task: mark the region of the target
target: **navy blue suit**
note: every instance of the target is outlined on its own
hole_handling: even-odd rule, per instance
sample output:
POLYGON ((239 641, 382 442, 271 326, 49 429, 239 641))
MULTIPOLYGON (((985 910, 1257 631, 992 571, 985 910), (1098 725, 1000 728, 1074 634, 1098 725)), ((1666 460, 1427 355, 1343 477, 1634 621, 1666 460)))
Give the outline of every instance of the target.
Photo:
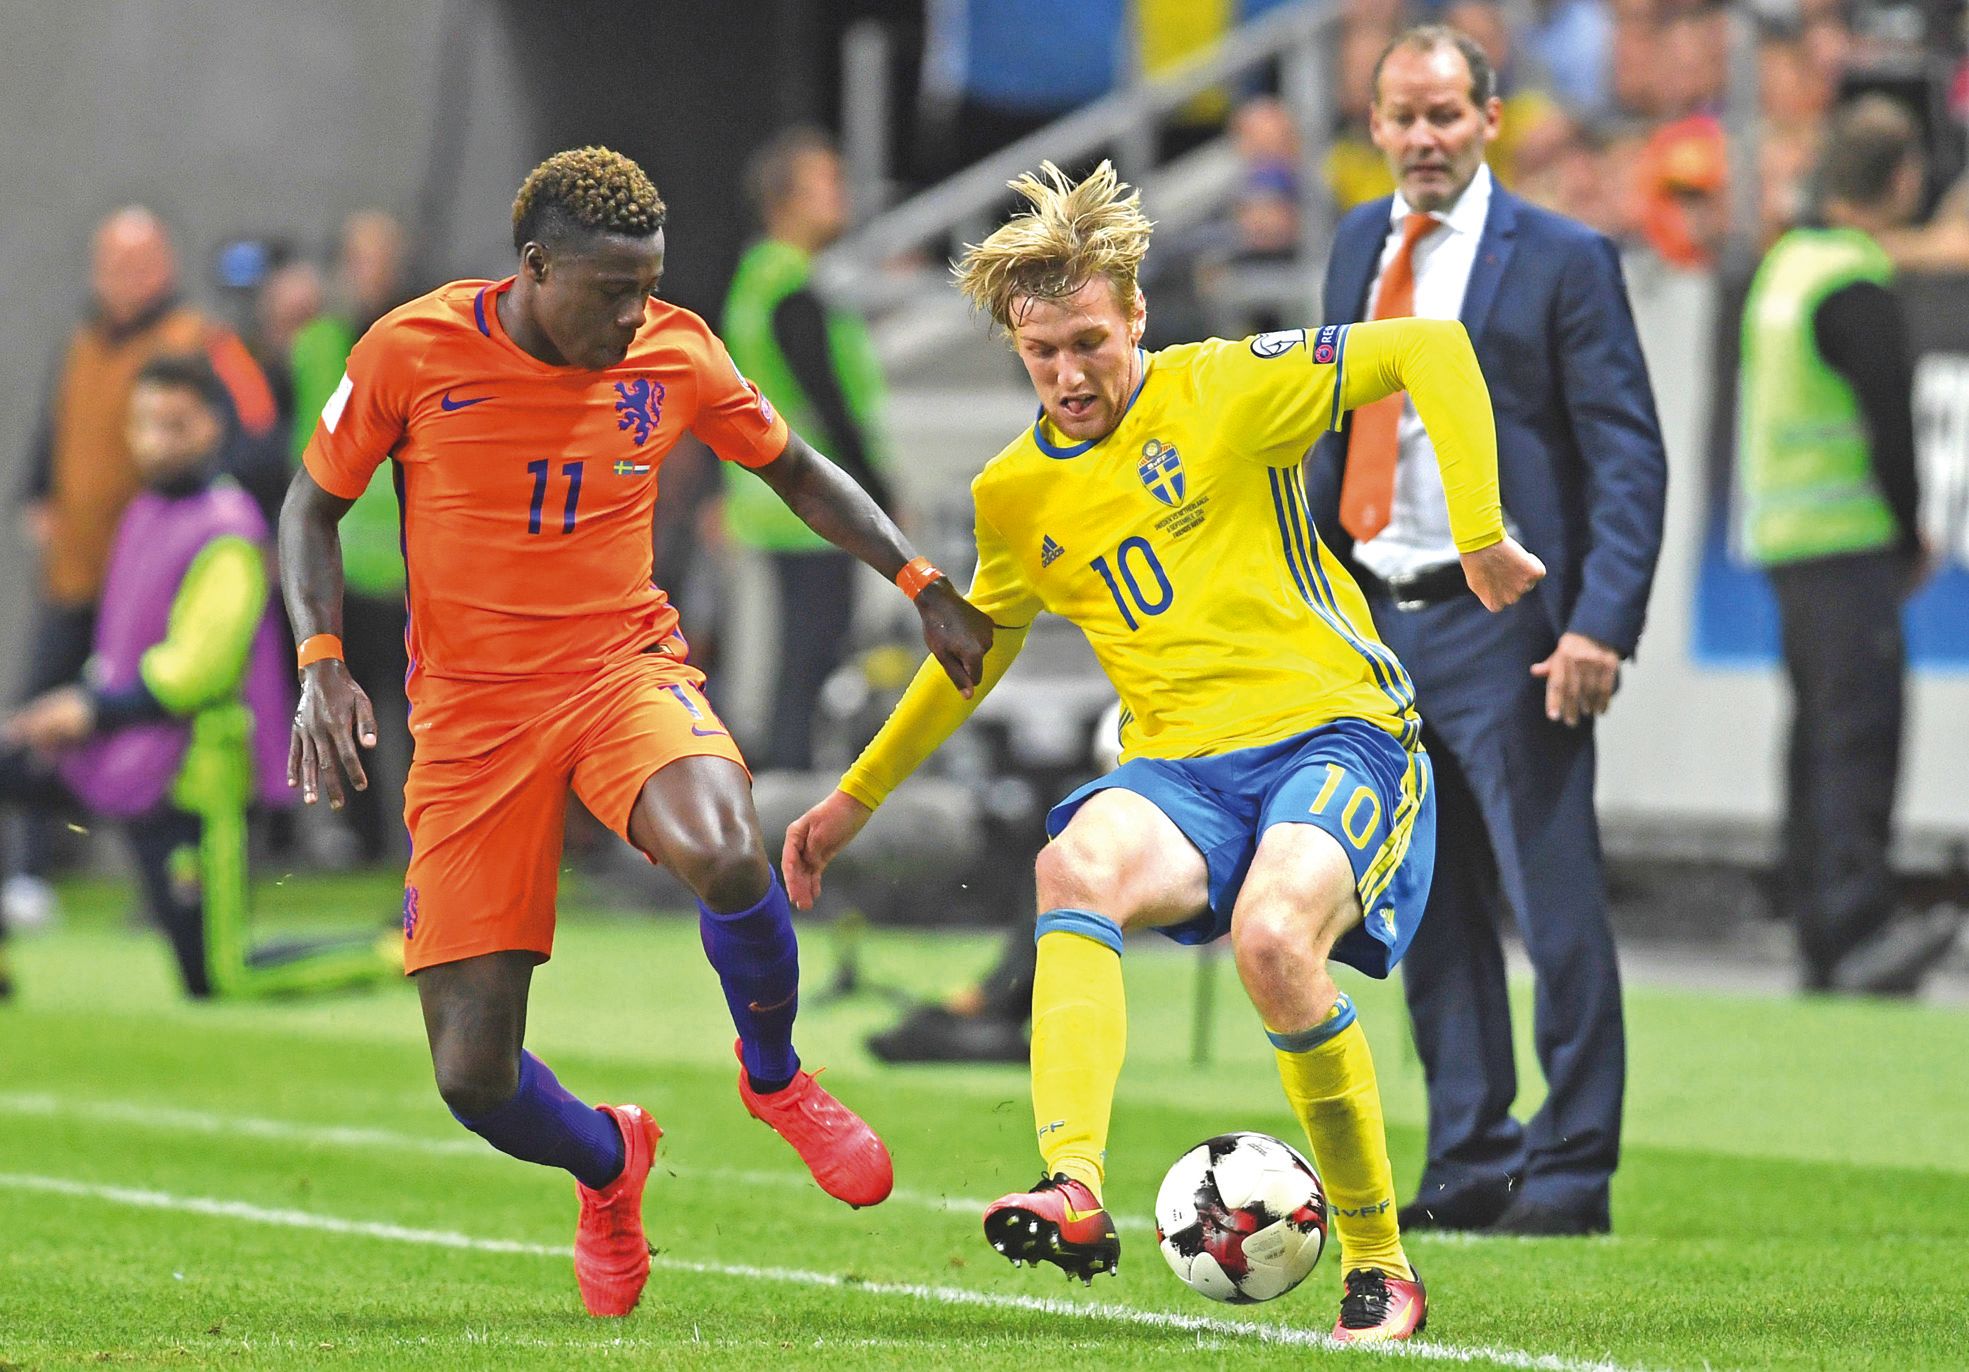
MULTIPOLYGON (((1495 187, 1460 312, 1488 384, 1496 417, 1503 507, 1520 541, 1547 565, 1547 579, 1519 605, 1492 616, 1470 595, 1408 613, 1369 589, 1377 629, 1413 675, 1439 787, 1438 863, 1425 917, 1404 963, 1404 984, 1430 1094, 1429 1156, 1421 1187, 1424 1197, 1517 1175, 1524 1199, 1584 1211, 1603 1210, 1618 1153, 1625 1064, 1621 1001, 1593 803, 1594 747, 1590 721, 1572 729, 1544 717, 1545 684, 1528 671, 1570 630, 1631 656, 1642 628, 1661 537, 1667 462, 1616 249, 1601 235, 1495 187), (1509 1113, 1517 1091, 1498 923, 1515 914, 1536 974, 1535 1041, 1550 1093, 1540 1111, 1522 1127, 1509 1113)), ((1390 224, 1388 198, 1350 212, 1339 225, 1324 287, 1328 324, 1361 320, 1390 224)), ((1346 432, 1324 438, 1307 467, 1310 507, 1333 551, 1350 560, 1352 545, 1338 521, 1346 432)))

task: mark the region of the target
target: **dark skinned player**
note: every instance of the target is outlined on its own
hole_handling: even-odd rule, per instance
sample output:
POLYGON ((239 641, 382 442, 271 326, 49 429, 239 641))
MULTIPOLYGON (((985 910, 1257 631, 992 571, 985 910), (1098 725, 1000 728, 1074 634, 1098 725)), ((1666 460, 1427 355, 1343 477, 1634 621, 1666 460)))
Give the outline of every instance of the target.
POLYGON ((311 440, 280 519, 282 585, 300 649, 302 697, 293 732, 289 777, 310 804, 366 784, 359 750, 375 744, 374 712, 340 655, 342 576, 336 526, 382 461, 393 461, 407 548, 413 759, 404 808, 413 848, 404 894, 405 965, 418 985, 439 1091, 458 1121, 507 1154, 571 1172, 582 1200, 574 1267, 589 1312, 624 1315, 637 1303, 650 1269, 640 1201, 660 1130, 640 1106, 587 1106, 523 1047, 529 979, 551 951, 563 815, 568 792, 697 894, 703 940, 737 1026, 743 1104, 790 1142, 827 1192, 854 1206, 879 1203, 892 1189, 892 1161, 876 1133, 805 1073, 792 1046, 799 964, 787 897, 766 856, 744 759, 703 694, 673 607, 651 580, 650 526, 660 464, 685 430, 766 482, 811 528, 892 580, 915 602, 928 648, 966 695, 978 684, 992 629, 850 478, 785 426, 698 316, 654 298, 664 265, 664 204, 637 164, 601 147, 552 156, 529 175, 513 206, 517 273, 504 281, 456 281, 385 316, 360 340, 311 440))

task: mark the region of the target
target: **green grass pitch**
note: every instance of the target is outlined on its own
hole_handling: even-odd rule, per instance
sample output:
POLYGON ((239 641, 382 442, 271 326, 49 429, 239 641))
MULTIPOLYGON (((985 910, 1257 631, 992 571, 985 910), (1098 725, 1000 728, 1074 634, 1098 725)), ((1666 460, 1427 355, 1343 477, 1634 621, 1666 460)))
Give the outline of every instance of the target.
MULTIPOLYGON (((585 1097, 647 1104, 667 1131, 645 1209, 659 1264, 638 1313, 617 1322, 582 1315, 567 1255, 575 1203, 566 1178, 498 1156, 452 1124, 431 1088, 414 996, 405 988, 304 1003, 194 1007, 176 998, 160 941, 124 930, 125 889, 76 884, 63 930, 14 944, 21 997, 0 1012, 0 1368, 554 1368, 1303 1367, 1375 1360, 1526 1369, 1969 1368, 1969 1101, 1962 1066, 1969 1016, 1933 1009, 1631 988, 1627 1153, 1614 1188, 1615 1235, 1590 1241, 1412 1238, 1432 1296, 1429 1334, 1395 1355, 1327 1348, 1341 1274, 1330 1258, 1299 1291, 1262 1308, 1218 1308, 1181 1288, 1156 1254, 1148 1215, 1160 1171, 1192 1142, 1228 1128, 1262 1129, 1296 1141, 1264 1042, 1226 964, 1218 965, 1212 1062, 1189 1061, 1196 956, 1144 945, 1126 960, 1133 1035, 1113 1128, 1109 1198, 1124 1227, 1121 1274, 1084 1291, 1051 1270, 1013 1271, 983 1245, 978 1207, 1038 1174, 1022 1069, 882 1070, 859 1046, 892 1012, 868 998, 810 1007, 800 1023, 806 1060, 888 1136, 898 1163, 898 1194, 882 1207, 853 1213, 818 1192, 786 1145, 744 1114, 733 1088, 729 1022, 691 921, 608 914, 571 899, 556 959, 537 976, 530 1042, 585 1097)), ((1349 978, 1376 1052, 1404 1194, 1419 1162, 1423 1091, 1394 988, 1349 978)), ((870 976, 925 992, 948 989, 990 959, 988 938, 878 933, 865 947, 870 976)), ((277 912, 390 909, 390 881, 290 881, 267 893, 277 912)), ((805 927, 809 995, 830 970, 829 930, 805 927)), ((1523 1050, 1529 1105, 1538 1075, 1523 1050)))

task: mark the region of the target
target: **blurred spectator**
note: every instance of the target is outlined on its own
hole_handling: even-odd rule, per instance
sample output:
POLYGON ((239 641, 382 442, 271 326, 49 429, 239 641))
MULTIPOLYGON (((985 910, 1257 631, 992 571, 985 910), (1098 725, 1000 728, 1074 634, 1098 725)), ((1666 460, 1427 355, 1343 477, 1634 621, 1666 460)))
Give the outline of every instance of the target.
POLYGON ((1170 236, 1144 270, 1142 288, 1153 291, 1157 307, 1150 313, 1144 345, 1152 349, 1211 335, 1233 337, 1285 326, 1288 313, 1294 322, 1305 312, 1304 276, 1290 269, 1302 250, 1301 138, 1293 115, 1279 99, 1263 95, 1242 103, 1230 120, 1230 136, 1238 167, 1227 197, 1209 218, 1170 236))
MULTIPOLYGON (((258 469, 251 455, 275 434, 276 406, 264 376, 234 333, 179 300, 176 254, 164 224, 147 208, 119 208, 100 223, 91 246, 91 315, 74 330, 58 362, 33 443, 22 498, 24 526, 41 563, 35 618, 26 650, 23 699, 77 678, 90 650, 112 540, 123 511, 142 484, 124 424, 137 371, 159 353, 204 352, 226 388, 227 465, 236 470, 258 469)), ((36 820, 25 826, 18 863, 0 893, 0 911, 18 923, 31 923, 52 911, 53 895, 45 880, 53 838, 52 824, 36 820)))
POLYGON ((1383 36, 1384 42, 1392 37, 1405 21, 1407 6, 1406 0, 1344 0, 1343 7, 1344 22, 1347 27, 1370 30, 1383 36))
MULTIPOLYGON (((397 504, 391 472, 381 468, 340 524, 345 583, 342 636, 348 668, 368 693, 377 712, 381 745, 366 763, 370 787, 351 792, 341 815, 360 859, 375 862, 395 855, 400 846, 402 786, 409 762, 400 745, 407 733, 404 571, 397 504)), ((344 223, 338 247, 335 307, 311 319, 292 339, 289 364, 294 381, 297 419, 291 434, 291 453, 297 462, 314 432, 320 414, 341 383, 347 358, 356 341, 376 320, 409 297, 405 279, 405 236, 398 222, 386 212, 372 209, 351 214, 344 223)))
POLYGON ((1969 173, 1965 173, 1941 198, 1929 220, 1921 225, 1881 230, 1875 236, 1900 270, 1936 273, 1969 273, 1969 173))
POLYGON ((1270 97, 1260 97, 1248 101, 1240 106, 1230 122, 1230 130, 1234 151, 1247 170, 1254 173, 1297 173, 1301 156, 1301 142, 1298 128, 1291 113, 1281 101, 1270 97))
POLYGON ((1613 113, 1630 118, 1648 118, 1658 113, 1661 102, 1657 79, 1659 25, 1653 0, 1614 0, 1610 50, 1610 90, 1613 113))
POLYGON ((1835 79, 1847 69, 1853 55, 1854 39, 1845 22, 1840 3, 1810 4, 1803 6, 1803 42, 1808 60, 1814 72, 1831 75, 1835 79))
MULTIPOLYGON (((825 133, 796 126, 772 138, 747 165, 744 187, 766 231, 741 260, 724 305, 723 335, 735 362, 798 431, 804 433, 887 510, 894 503, 883 477, 879 423, 885 387, 872 339, 860 315, 822 299, 812 280, 813 256, 838 238, 847 225, 847 199, 840 159, 825 133)), ((812 765, 812 715, 822 685, 844 658, 852 630, 855 560, 811 531, 768 486, 746 473, 733 471, 726 483, 727 529, 734 540, 768 558, 777 590, 779 634, 769 741, 761 756, 766 767, 805 770, 812 765)))
MULTIPOLYGON (((1165 74, 1210 52, 1242 17, 1231 4, 1215 3, 1200 4, 1193 0, 1130 0, 1134 54, 1144 76, 1152 78, 1165 74)), ((1206 89, 1176 112, 1164 127, 1162 152, 1165 157, 1190 149, 1223 125, 1229 111, 1229 95, 1222 86, 1206 89)))
POLYGON ((1543 72, 1556 96, 1576 114, 1590 116, 1603 112, 1611 99, 1610 78, 1614 31, 1613 16, 1604 0, 1535 0, 1530 9, 1532 23, 1523 36, 1526 53, 1543 72))
POLYGON ((1789 227, 1804 222, 1810 210, 1810 180, 1818 158, 1824 120, 1834 97, 1836 75, 1815 63, 1800 33, 1773 28, 1761 36, 1758 50, 1760 113, 1758 134, 1761 184, 1760 201, 1760 247, 1767 246, 1789 227))
POLYGON ((922 160, 935 176, 953 173, 1078 107, 1109 93, 1120 78, 1128 0, 1079 0, 1071 5, 1052 0, 946 0, 928 7, 923 78, 924 128, 931 142, 922 160))
POLYGON ((1670 120, 1696 114, 1719 115, 1728 90, 1730 31, 1727 7, 1718 0, 1707 0, 1696 6, 1671 10, 1658 27, 1649 61, 1657 91, 1652 114, 1670 120))
POLYGON ((194 996, 284 990, 378 978, 387 970, 370 935, 332 950, 286 949, 277 960, 249 960, 246 943, 246 812, 251 803, 289 804, 285 773, 292 686, 270 615, 268 528, 250 497, 217 470, 232 401, 205 356, 194 354, 151 356, 126 384, 130 399, 116 417, 127 428, 125 451, 141 486, 122 512, 107 561, 87 667, 35 697, 0 727, 0 801, 77 812, 120 822, 128 838, 152 916, 170 940, 186 992, 194 996))
MULTIPOLYGON (((1207 56, 1237 26, 1251 21, 1293 0, 1211 0, 1210 4, 1191 0, 1130 0, 1128 8, 1133 21, 1133 56, 1144 76, 1153 79, 1207 56)), ((1164 128, 1160 154, 1166 158, 1191 149, 1223 127, 1231 109, 1231 95, 1224 87, 1213 87, 1201 93, 1178 111, 1164 128)))
POLYGON ((280 433, 291 435, 296 425, 296 407, 290 355, 295 336, 322 311, 324 300, 321 274, 311 261, 292 260, 270 271, 255 297, 255 335, 250 348, 267 379, 275 400, 280 433))
POLYGON ((1484 53, 1497 80, 1501 108, 1500 125, 1488 159, 1493 173, 1505 186, 1515 188, 1521 175, 1520 151, 1528 139, 1534 142, 1553 133, 1544 126, 1561 118, 1559 107, 1549 94, 1524 81, 1516 59, 1503 5, 1496 0, 1454 0, 1442 10, 1443 22, 1472 38, 1484 53))
POLYGON ((1635 174, 1639 209, 1639 229, 1645 241, 1664 261, 1687 270, 1712 267, 1729 229, 1727 148, 1724 130, 1717 118, 1708 114, 1692 114, 1658 126, 1641 148, 1635 174))
POLYGON ((1910 994, 1957 933, 1951 911, 1896 921, 1898 901, 1889 859, 1903 726, 1906 658, 1899 607, 1930 569, 1919 526, 1911 367, 1906 326, 1892 290, 1893 266, 1877 236, 1911 223, 1921 203, 1924 175, 1917 125, 1901 106, 1871 95, 1841 111, 1828 134, 1820 172, 1822 224, 1793 230, 1778 240, 1758 270, 1745 308, 1739 406, 1738 485, 1743 494, 1743 545, 1749 560, 1767 570, 1779 604, 1782 648, 1794 696, 1779 885, 1798 932, 1807 989, 1910 994))
MULTIPOLYGON (((1544 135, 1552 140, 1550 148, 1541 148, 1519 191, 1529 200, 1543 208, 1567 214, 1617 242, 1631 237, 1635 222, 1628 178, 1616 171, 1616 144, 1602 125, 1560 117, 1546 122, 1544 135)), ((1638 150, 1638 142, 1626 151, 1630 157, 1638 150)), ((1521 149, 1523 159, 1531 149, 1521 149)))
POLYGON ((1269 95, 1245 102, 1231 120, 1232 141, 1240 167, 1231 199, 1218 217, 1174 240, 1144 284, 1158 286, 1158 307, 1151 320, 1158 346, 1208 335, 1235 337, 1287 326, 1286 314, 1303 314, 1304 281, 1289 268, 1301 251, 1301 140, 1289 110, 1269 95))
POLYGON ((1367 134, 1375 66, 1393 31, 1358 21, 1344 27, 1337 56, 1337 101, 1334 131, 1323 170, 1339 213, 1393 192, 1396 185, 1384 159, 1367 134))

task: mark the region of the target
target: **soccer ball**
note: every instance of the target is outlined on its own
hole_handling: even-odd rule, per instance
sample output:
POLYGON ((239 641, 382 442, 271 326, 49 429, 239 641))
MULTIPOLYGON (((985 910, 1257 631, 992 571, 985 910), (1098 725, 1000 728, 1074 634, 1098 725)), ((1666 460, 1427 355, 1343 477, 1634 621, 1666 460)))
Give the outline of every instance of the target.
POLYGON ((1171 1167, 1159 1189, 1156 1207, 1157 1239, 1165 1260, 1185 1284, 1210 1299, 1237 1304, 1267 1301, 1290 1291, 1315 1269, 1324 1249, 1328 1223, 1327 1204, 1320 1178, 1305 1157, 1279 1139, 1252 1131, 1214 1136, 1186 1152, 1171 1167))

